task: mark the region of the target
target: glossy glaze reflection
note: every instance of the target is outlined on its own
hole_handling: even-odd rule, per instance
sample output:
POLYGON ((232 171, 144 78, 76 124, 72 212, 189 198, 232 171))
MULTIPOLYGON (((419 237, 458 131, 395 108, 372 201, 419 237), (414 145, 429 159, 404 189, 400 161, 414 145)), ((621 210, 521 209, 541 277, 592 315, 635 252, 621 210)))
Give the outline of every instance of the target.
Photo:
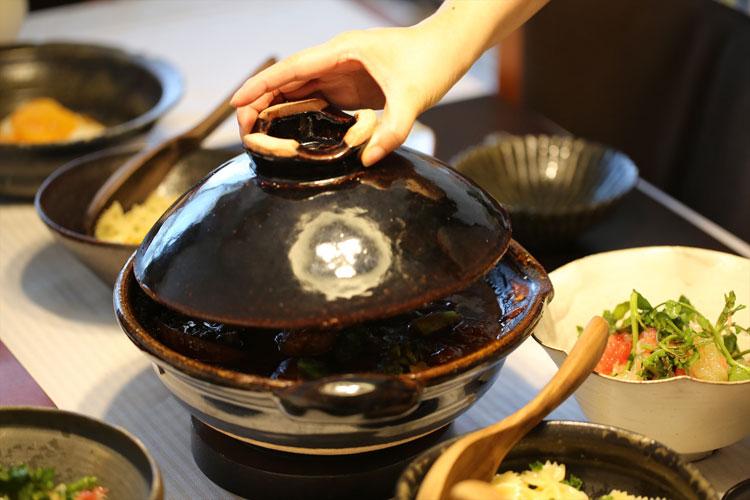
POLYGON ((309 326, 341 326, 403 312, 463 288, 492 268, 501 258, 510 240, 509 220, 502 208, 480 189, 437 160, 402 147, 376 166, 342 177, 287 184, 256 175, 251 156, 241 155, 214 171, 162 217, 136 253, 134 267, 137 280, 152 299, 186 314, 228 323, 275 328, 299 328, 309 326))

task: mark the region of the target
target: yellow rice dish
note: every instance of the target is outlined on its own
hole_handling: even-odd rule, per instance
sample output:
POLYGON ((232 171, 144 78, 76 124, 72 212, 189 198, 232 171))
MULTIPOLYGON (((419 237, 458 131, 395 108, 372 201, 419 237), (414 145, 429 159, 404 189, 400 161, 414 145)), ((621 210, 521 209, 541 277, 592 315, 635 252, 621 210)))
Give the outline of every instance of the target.
POLYGON ((124 211, 122 206, 118 201, 114 201, 102 214, 98 219, 94 231, 94 236, 101 240, 115 243, 139 245, 153 225, 172 203, 176 198, 167 196, 154 192, 147 198, 143 204, 135 204, 129 211, 124 211))
POLYGON ((89 117, 70 110, 54 99, 46 97, 30 99, 17 108, 0 122, 0 143, 11 144, 34 144, 64 142, 87 139, 100 135, 106 129, 103 125, 89 117))

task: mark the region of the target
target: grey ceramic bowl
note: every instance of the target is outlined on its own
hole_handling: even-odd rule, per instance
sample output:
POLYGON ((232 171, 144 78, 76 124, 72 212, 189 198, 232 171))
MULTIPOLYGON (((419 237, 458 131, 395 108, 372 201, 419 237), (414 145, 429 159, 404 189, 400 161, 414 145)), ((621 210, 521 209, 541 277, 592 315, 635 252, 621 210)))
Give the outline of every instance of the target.
MULTIPOLYGON (((85 230, 85 219, 86 207, 97 190, 114 170, 131 156, 142 149, 144 145, 128 145, 109 149, 88 155, 73 161, 56 171, 44 181, 37 193, 35 201, 37 213, 56 239, 70 252, 106 283, 113 287, 118 274, 137 246, 103 241, 87 234, 85 230)), ((240 148, 230 149, 199 150, 189 155, 176 165, 171 174, 163 181, 168 193, 181 194, 210 171, 240 152, 240 148)))
POLYGON ((108 500, 161 500, 164 496, 163 484, 158 466, 148 451, 139 440, 125 431, 84 415, 48 408, 10 406, 0 408, 0 463, 7 467, 26 463, 31 467, 54 467, 56 482, 68 482, 88 475, 95 476, 101 485, 108 488, 108 500))
MULTIPOLYGON (((513 470, 518 472, 527 469, 530 462, 547 460, 565 463, 567 474, 573 474, 582 479, 584 491, 592 498, 609 493, 613 489, 623 490, 633 495, 668 498, 672 500, 718 500, 718 495, 711 485, 695 468, 681 461, 679 455, 652 439, 617 428, 590 423, 567 421, 547 421, 540 424, 522 439, 507 455, 498 472, 513 470)), ((430 448, 407 467, 397 482, 395 500, 413 500, 424 476, 439 455, 455 441, 458 437, 430 448)))
POLYGON ((624 154, 599 144, 568 136, 527 135, 521 136, 498 134, 489 137, 480 145, 471 148, 460 154, 451 162, 459 172, 475 181, 504 206, 511 218, 514 238, 525 246, 536 246, 570 240, 605 217, 608 213, 637 183, 638 170, 632 161, 624 154))
POLYGON ((176 102, 182 91, 182 80, 176 69, 168 63, 143 56, 128 53, 116 48, 84 44, 66 43, 0 45, 0 119, 5 117, 24 101, 36 97, 52 97, 70 109, 88 115, 106 126, 104 133, 91 139, 47 144, 0 144, 0 194, 19 197, 32 197, 41 183, 52 171, 75 158, 124 140, 146 130, 176 102))

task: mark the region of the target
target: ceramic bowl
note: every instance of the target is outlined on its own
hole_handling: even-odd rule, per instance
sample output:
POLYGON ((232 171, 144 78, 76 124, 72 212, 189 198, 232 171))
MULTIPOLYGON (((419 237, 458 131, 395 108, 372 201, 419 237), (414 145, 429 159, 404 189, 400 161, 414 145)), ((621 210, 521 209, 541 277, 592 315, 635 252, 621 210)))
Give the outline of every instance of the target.
MULTIPOLYGON (((683 462, 677 453, 654 440, 638 434, 613 427, 581 422, 563 421, 546 421, 537 426, 511 449, 501 465, 499 472, 527 470, 530 462, 551 460, 566 464, 566 472, 583 479, 583 491, 592 499, 608 493, 613 489, 624 490, 631 494, 654 498, 661 497, 676 500, 718 500, 718 495, 707 480, 693 467, 683 462)), ((395 500, 413 500, 426 473, 442 452, 458 438, 454 438, 431 448, 410 464, 397 483, 395 500)))
POLYGON ((165 494, 159 468, 151 455, 139 440, 124 430, 83 415, 49 408, 0 406, 0 463, 7 467, 15 465, 26 464, 32 467, 55 467, 55 481, 68 482, 89 475, 97 478, 100 484, 109 490, 107 498, 111 500, 161 500, 165 494))
MULTIPOLYGON (((142 149, 144 145, 126 145, 94 153, 75 160, 57 170, 45 180, 36 195, 35 204, 38 215, 58 241, 72 254, 107 284, 113 286, 117 276, 130 256, 138 246, 103 241, 87 234, 85 230, 85 219, 86 207, 98 189, 113 171, 127 159, 142 149)), ((218 165, 240 152, 235 149, 203 149, 191 154, 177 164, 170 175, 162 184, 167 194, 179 195, 218 165)))
POLYGON ((182 91, 182 81, 176 69, 166 62, 104 46, 68 43, 43 43, 0 46, 0 116, 4 118, 23 102, 34 97, 52 97, 70 109, 88 115, 107 127, 103 133, 91 139, 45 144, 0 144, 0 194, 23 197, 33 197, 38 187, 48 175, 63 164, 85 154, 109 146, 143 132, 176 103, 182 91))
MULTIPOLYGON (((724 306, 724 293, 735 290, 738 304, 750 305, 750 260, 738 256, 703 249, 684 247, 646 247, 596 254, 572 262, 549 274, 556 291, 555 299, 546 310, 534 336, 559 367, 577 338, 576 325, 583 325, 594 314, 599 314, 626 300, 634 288, 653 304, 684 295, 713 322, 724 306)), ((735 443, 750 434, 750 381, 732 382, 710 382, 683 376, 653 381, 627 381, 593 373, 574 394, 588 420, 630 430, 652 437, 689 458, 697 458, 713 450, 735 443)), ((750 310, 744 309, 734 315, 733 320, 740 325, 750 325, 750 310)), ((747 336, 740 336, 739 341, 745 350, 750 347, 747 336)))
POLYGON ((572 137, 539 135, 518 136, 499 134, 488 137, 483 143, 460 154, 450 162, 458 171, 476 182, 501 203, 510 215, 515 239, 527 246, 547 245, 569 240, 604 218, 612 209, 635 185, 638 178, 638 169, 626 155, 603 145, 572 137))

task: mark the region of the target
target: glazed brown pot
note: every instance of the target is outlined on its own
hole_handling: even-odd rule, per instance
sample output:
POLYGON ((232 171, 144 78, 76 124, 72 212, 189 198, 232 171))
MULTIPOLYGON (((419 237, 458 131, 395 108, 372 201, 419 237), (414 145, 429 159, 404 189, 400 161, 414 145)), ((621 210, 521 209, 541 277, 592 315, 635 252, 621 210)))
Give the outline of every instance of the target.
POLYGON ((482 190, 436 159, 402 147, 371 168, 364 168, 357 157, 364 143, 346 134, 367 117, 352 117, 325 108, 261 115, 257 134, 277 134, 272 138, 295 142, 291 148, 257 150, 257 140, 245 140, 251 151, 218 168, 177 201, 157 223, 120 274, 114 290, 117 318, 130 339, 152 359, 163 382, 196 418, 231 436, 272 449, 317 454, 355 453, 391 446, 420 437, 449 423, 481 396, 497 375, 503 358, 530 335, 553 291, 544 269, 518 244, 511 241, 509 220, 503 209, 482 190), (494 290, 500 310, 499 329, 493 341, 453 361, 404 375, 353 373, 307 381, 273 379, 223 368, 185 356, 163 344, 151 319, 155 310, 164 308, 201 319, 264 329, 338 328, 396 315, 463 289, 482 279, 494 290), (357 250, 335 260, 325 258, 344 243, 357 250))

